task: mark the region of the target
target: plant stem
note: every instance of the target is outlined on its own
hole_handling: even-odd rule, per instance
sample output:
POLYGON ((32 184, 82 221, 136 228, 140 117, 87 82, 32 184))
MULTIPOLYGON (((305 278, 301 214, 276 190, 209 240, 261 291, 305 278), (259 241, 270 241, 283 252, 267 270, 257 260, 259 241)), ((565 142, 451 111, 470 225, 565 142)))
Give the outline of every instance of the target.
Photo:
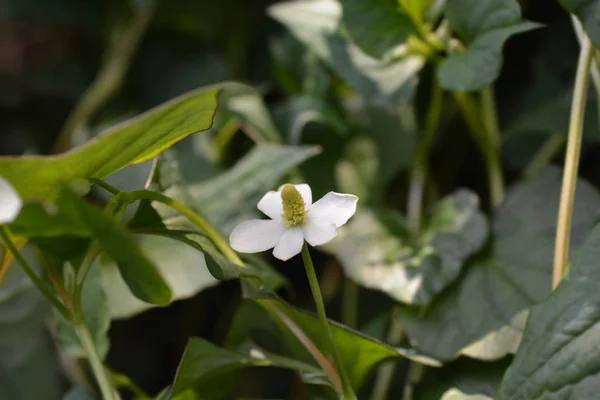
POLYGON ((594 49, 589 38, 585 36, 582 41, 575 82, 570 118, 567 147, 557 225, 554 259, 553 278, 553 288, 557 287, 564 274, 568 260, 568 256, 572 211, 573 207, 583 131, 584 116, 589 80, 590 71, 594 49))
MULTIPOLYGON (((396 360, 390 361, 382 365, 378 370, 374 386, 373 392, 371 396, 371 400, 386 400, 392 381, 396 365, 396 360)), ((392 314, 392 318, 390 328, 387 339, 387 343, 393 346, 398 344, 402 339, 404 330, 402 325, 392 314)))
POLYGON ((423 130, 423 138, 415 154, 414 160, 412 164, 409 190, 407 206, 407 219, 410 228, 415 232, 420 230, 421 224, 423 201, 423 197, 428 169, 428 158, 440 119, 442 110, 443 91, 435 79, 432 85, 432 90, 430 103, 423 130))
POLYGON ((14 257, 21 266, 27 275, 50 304, 68 320, 72 319, 71 313, 59 300, 52 291, 37 275, 33 268, 29 264, 16 247, 11 238, 8 228, 5 226, 0 226, 0 236, 7 249, 12 253, 14 257))
POLYGON ((339 374, 342 381, 344 400, 348 400, 357 399, 354 393, 343 362, 335 341, 329 322, 327 318, 318 280, 310 254, 306 242, 305 242, 302 249, 302 257, 315 303, 319 320, 322 326, 323 332, 326 335, 329 342, 329 352, 333 357, 339 374))
POLYGON ((159 202, 168 206, 174 209, 187 218, 195 225, 203 231, 207 236, 231 262, 243 267, 244 263, 230 246, 212 226, 202 217, 186 206, 173 199, 158 193, 146 190, 137 190, 129 193, 133 199, 144 199, 159 202))
POLYGON ((89 362, 101 392, 104 400, 118 400, 119 398, 117 393, 113 388, 111 381, 105 369, 102 361, 98 353, 89 330, 86 325, 80 310, 78 310, 76 317, 73 321, 73 326, 82 346, 86 353, 89 362))
POLYGON ((342 307, 342 322, 343 324, 352 328, 356 328, 358 319, 358 302, 359 288, 357 284, 349 278, 345 278, 343 284, 342 307))
POLYGON ((557 154, 563 147, 566 140, 565 135, 558 133, 550 136, 543 144, 524 169, 523 176, 526 179, 532 179, 540 174, 557 154))
MULTIPOLYGON (((591 68, 591 74, 592 78, 596 91, 596 98, 598 118, 598 122, 600 123, 600 52, 595 49, 594 51, 593 60, 591 68)), ((571 16, 572 21, 577 38, 580 45, 581 46, 586 35, 581 23, 576 16, 572 15, 571 16)))
POLYGON ((488 175, 488 180, 490 187, 490 202, 492 207, 497 206, 503 198, 504 192, 504 181, 499 152, 499 140, 497 130, 497 124, 495 114, 495 107, 493 103, 493 95, 484 89, 482 92, 482 110, 481 115, 478 108, 468 96, 463 92, 454 92, 454 97, 464 117, 470 132, 484 158, 488 175), (481 117, 486 121, 482 121, 481 117))
POLYGON ((131 62, 134 54, 151 18, 152 13, 150 9, 146 8, 142 11, 138 12, 127 26, 117 26, 111 36, 109 46, 104 61, 96 78, 82 96, 70 114, 58 137, 53 149, 55 153, 62 153, 72 148, 72 137, 81 127, 85 125, 98 108, 111 96, 116 92, 121 85, 131 62))

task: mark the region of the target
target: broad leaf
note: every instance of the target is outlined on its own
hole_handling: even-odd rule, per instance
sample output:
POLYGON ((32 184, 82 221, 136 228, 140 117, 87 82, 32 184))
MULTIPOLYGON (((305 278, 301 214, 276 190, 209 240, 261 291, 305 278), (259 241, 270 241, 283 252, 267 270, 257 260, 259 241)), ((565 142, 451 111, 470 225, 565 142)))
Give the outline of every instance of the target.
POLYGON ((176 398, 187 391, 197 390, 202 398, 221 398, 235 387, 235 374, 242 369, 252 367, 275 367, 296 370, 301 373, 316 374, 320 372, 318 368, 302 362, 272 354, 254 345, 245 345, 242 351, 234 351, 225 349, 199 338, 191 338, 186 347, 170 392, 166 398, 176 398))
POLYGON ((194 133, 203 131, 211 127, 213 118, 217 105, 216 99, 219 89, 214 87, 191 92, 111 129, 84 145, 64 154, 56 156, 0 157, 0 175, 10 181, 24 200, 44 200, 64 183, 90 177, 103 178, 131 164, 141 163, 154 157, 178 141, 194 133))
MULTIPOLYGON (((135 242, 144 256, 153 263, 172 291, 172 301, 188 298, 207 288, 217 285, 218 281, 211 276, 207 267, 204 254, 184 243, 165 237, 160 237, 152 235, 135 235, 135 242)), ((133 294, 120 273, 117 265, 112 260, 100 257, 95 267, 99 267, 102 271, 102 283, 107 296, 109 312, 112 318, 129 318, 154 306, 141 300, 133 294)))
POLYGON ((578 17, 582 24, 584 29, 591 40, 597 48, 600 47, 600 0, 559 0, 560 4, 568 11, 578 17))
POLYGON ((413 24, 409 16, 400 11, 400 7, 397 0, 341 0, 343 11, 343 20, 344 26, 355 43, 366 53, 377 58, 381 58, 390 50, 403 44, 406 39, 413 31, 413 24))
POLYGON ((130 233, 114 219, 93 206, 87 204, 73 192, 64 188, 61 194, 64 200, 64 205, 80 220, 89 228, 93 236, 98 242, 103 250, 117 263, 121 275, 135 296, 144 301, 159 305, 167 305, 171 300, 172 295, 171 290, 157 271, 155 266, 145 257, 138 247, 136 241, 130 233))
POLYGON ((412 241, 402 219, 397 215, 391 213, 378 216, 371 212, 363 212, 354 217, 341 231, 340 238, 331 245, 342 264, 347 275, 362 286, 383 291, 399 301, 412 304, 428 304, 431 300, 456 279, 467 258, 479 250, 485 242, 488 232, 487 221, 478 208, 478 199, 474 194, 465 190, 457 192, 441 201, 434 210, 421 238, 415 242, 412 241))
POLYGON ((415 76, 424 64, 424 59, 419 56, 409 56, 399 61, 389 62, 375 59, 367 55, 355 45, 348 42, 338 30, 342 12, 340 4, 333 0, 319 0, 315 1, 286 2, 277 4, 269 8, 269 14, 278 21, 287 27, 295 37, 315 53, 368 102, 377 105, 389 105, 407 101, 411 99, 417 82, 415 76))
MULTIPOLYGON (((60 373, 59 362, 52 343, 45 328, 45 321, 49 314, 50 308, 45 300, 31 281, 23 272, 17 262, 13 261, 4 278, 0 287, 0 387, 1 397, 9 399, 39 399, 58 400, 60 396, 60 373)), ((35 265, 35 259, 26 247, 23 253, 31 264, 35 265)))
POLYGON ((521 13, 519 5, 516 0, 452 0, 446 6, 446 16, 451 27, 466 44, 466 50, 462 53, 452 55, 442 63, 438 71, 438 78, 442 87, 449 90, 460 91, 470 91, 477 90, 495 81, 499 75, 502 65, 502 50, 504 43, 510 36, 537 28, 539 24, 521 20, 521 13))
MULTIPOLYGON (((551 289, 552 261, 557 215, 561 184, 561 171, 555 168, 549 168, 537 179, 517 184, 509 190, 504 201, 494 214, 492 230, 493 240, 489 250, 485 251, 470 263, 460 281, 445 292, 425 310, 407 309, 400 316, 408 336, 417 349, 438 359, 449 360, 464 352, 475 358, 495 359, 515 350, 515 329, 522 324, 522 312, 545 299, 551 289), (504 340, 501 335, 510 335, 513 340, 504 340)), ((571 249, 577 248, 594 225, 596 219, 600 214, 600 194, 585 181, 579 180, 573 209, 571 249)))
MULTIPOLYGON (((247 302, 238 310, 231 327, 227 340, 227 346, 233 348, 243 345, 249 337, 262 346, 268 349, 275 349, 283 355, 314 365, 318 366, 314 358, 301 343, 282 319, 282 314, 291 320, 321 352, 329 348, 317 317, 306 312, 296 309, 284 302, 272 299, 257 299, 247 302)), ((362 386, 370 371, 381 362, 387 359, 404 356, 419 362, 434 366, 439 365, 437 361, 420 356, 410 350, 393 348, 376 339, 367 336, 340 324, 332 322, 332 326, 335 340, 354 388, 357 389, 362 386)), ((324 384, 328 382, 324 372, 319 380, 304 378, 307 382, 324 384)))
POLYGON ((568 273, 556 290, 542 303, 531 310, 521 345, 512 365, 505 376, 497 399, 545 399, 552 393, 552 399, 594 399, 597 395, 600 381, 599 368, 600 364, 597 351, 600 345, 599 327, 600 315, 600 301, 597 295, 600 285, 600 275, 598 267, 598 259, 600 255, 600 227, 596 226, 585 242, 576 253, 568 273))

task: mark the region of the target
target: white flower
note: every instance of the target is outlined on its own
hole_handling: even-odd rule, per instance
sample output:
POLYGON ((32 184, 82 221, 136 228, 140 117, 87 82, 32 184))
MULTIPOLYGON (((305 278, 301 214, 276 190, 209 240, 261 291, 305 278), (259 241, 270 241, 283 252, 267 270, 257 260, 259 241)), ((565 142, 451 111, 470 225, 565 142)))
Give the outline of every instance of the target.
POLYGON ((306 183, 297 185, 284 185, 276 192, 271 190, 259 201, 257 208, 272 219, 268 220, 252 220, 241 223, 232 232, 230 236, 230 244, 236 251, 244 253, 253 253, 265 251, 274 248, 273 254, 276 258, 285 261, 300 253, 305 240, 312 246, 317 246, 327 243, 337 236, 337 228, 345 224, 351 216, 355 213, 358 200, 358 196, 330 192, 313 204, 311 189, 306 183))
POLYGON ((10 223, 14 221, 20 212, 23 205, 22 201, 19 195, 10 183, 0 176, 0 225, 10 223))

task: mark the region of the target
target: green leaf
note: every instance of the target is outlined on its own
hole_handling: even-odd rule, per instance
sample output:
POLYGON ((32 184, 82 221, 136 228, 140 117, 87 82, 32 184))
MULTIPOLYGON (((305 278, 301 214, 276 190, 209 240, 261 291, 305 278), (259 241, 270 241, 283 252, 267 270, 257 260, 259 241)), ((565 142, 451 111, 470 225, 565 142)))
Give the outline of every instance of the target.
POLYGON ((428 369, 422 379, 415 388, 413 400, 422 400, 455 399, 449 395, 453 392, 457 393, 456 399, 466 400, 477 399, 485 400, 494 398, 503 376, 510 363, 510 359, 506 358, 502 360, 490 363, 486 363, 465 358, 461 358, 439 369, 428 369), (484 396, 479 398, 474 396, 484 396))
MULTIPOLYGON (((99 354, 102 359, 104 359, 109 349, 109 343, 108 332, 110 325, 110 316, 107 304, 107 296, 102 286, 101 273, 100 268, 92 268, 89 272, 84 283, 82 294, 82 308, 86 324, 91 334, 99 354)), ((59 315, 56 317, 55 334, 57 340, 68 354, 77 358, 86 358, 87 354, 81 345, 70 321, 66 320, 63 316, 59 315)))
POLYGON ((267 10, 272 17, 287 27, 295 37, 316 54, 369 103, 377 105, 390 105, 408 101, 412 98, 417 82, 415 76, 423 66, 425 61, 421 56, 409 56, 397 61, 383 61, 372 58, 366 54, 355 45, 347 41, 339 31, 339 25, 342 15, 341 5, 333 0, 318 0, 314 1, 284 2, 272 6, 267 10))
POLYGON ((66 182, 90 177, 103 178, 131 164, 138 164, 153 158, 178 141, 194 133, 204 131, 211 127, 213 118, 217 105, 218 88, 213 87, 194 91, 177 98, 124 123, 117 125, 86 144, 67 153, 54 156, 0 157, 0 175, 10 181, 24 200, 44 200, 66 182))
POLYGON ((511 36, 537 28, 539 24, 527 21, 522 21, 520 7, 516 0, 453 0, 447 4, 445 12, 449 23, 452 28, 466 44, 466 50, 462 53, 455 54, 444 60, 438 71, 438 78, 441 86, 446 89, 456 91, 472 91, 477 90, 495 81, 500 73, 502 65, 502 49, 505 41, 511 36))
POLYGON ((377 215, 368 211, 361 212, 341 229, 340 236, 331 246, 340 260, 347 275, 362 286, 382 291, 401 302, 424 305, 430 302, 457 278, 467 258, 477 252, 484 244, 488 234, 487 221, 479 209, 479 203, 477 195, 462 189, 442 200, 435 208, 421 238, 414 244, 402 219, 396 214, 390 213, 377 215))
MULTIPOLYGON (((518 331, 523 323, 524 313, 530 307, 544 300, 551 290, 552 258, 554 245, 557 213, 561 187, 561 171, 555 168, 549 168, 535 180, 519 183, 508 191, 503 202, 494 214, 492 231, 493 239, 489 249, 480 254, 467 266, 464 274, 457 283, 448 289, 425 310, 406 309, 399 315, 412 344, 420 351, 439 359, 449 360, 464 352, 473 358, 496 359, 514 351, 518 341, 518 331)), ((596 219, 600 214, 600 196, 594 188, 583 180, 579 180, 573 209, 571 249, 577 248, 594 225, 596 219)))
POLYGON ((165 398, 172 398, 185 392, 190 389, 196 389, 203 398, 221 398, 235 387, 235 373, 242 369, 252 367, 276 367, 296 370, 302 373, 311 374, 320 373, 319 369, 305 363, 272 354, 254 345, 246 345, 243 352, 227 350, 199 338, 191 338, 187 345, 177 371, 170 395, 165 398), (232 381, 223 387, 223 380, 228 378, 232 381))
POLYGON ((594 399, 598 393, 599 365, 597 350, 600 345, 598 330, 600 318, 600 302, 597 296, 600 285, 600 277, 598 266, 598 258, 600 254, 600 228, 596 226, 574 257, 568 274, 549 298, 531 310, 521 345, 517 354, 502 383, 497 399, 546 399, 551 392, 553 399, 594 399))
POLYGON ((586 33, 596 47, 600 47, 600 1, 596 0, 559 0, 560 4, 568 11, 578 17, 581 22, 586 33))
MULTIPOLYGON (((142 254, 155 265, 157 271, 164 279, 171 289, 173 301, 188 298, 207 288, 217 285, 218 281, 211 276, 207 267, 204 254, 186 244, 169 238, 143 234, 145 235, 135 235, 135 242, 142 254)), ((111 318, 129 318, 154 306, 142 301, 136 297, 123 279, 118 266, 111 260, 100 257, 95 266, 102 270, 102 283, 108 299, 108 306, 111 318)))
MULTIPOLYGON (((250 338, 256 343, 268 349, 277 346, 278 352, 285 356, 296 359, 317 366, 313 357, 299 341, 281 319, 282 313, 294 322, 318 349, 327 349, 326 339, 316 316, 297 309, 282 301, 271 299, 248 300, 237 312, 232 323, 227 339, 227 347, 236 348, 246 342, 250 338)), ((410 350, 392 348, 380 341, 367 336, 335 322, 331 321, 335 340, 354 388, 362 386, 370 371, 381 362, 387 359, 403 356, 419 362, 434 366, 439 365, 435 360, 423 358, 410 350)), ((308 383, 323 384, 328 384, 324 374, 316 381, 312 378, 308 383)))
MULTIPOLYGON (((45 328, 45 322, 48 317, 50 308, 45 300, 31 281, 23 272, 17 262, 13 261, 3 279, 0 289, 0 386, 1 397, 9 399, 41 399, 56 400, 60 399, 61 383, 59 362, 52 343, 45 328)), ((22 253, 34 267, 37 263, 27 245, 22 253)))
POLYGON ((216 226, 221 227, 222 232, 229 233, 237 223, 257 215, 256 205, 265 193, 273 188, 285 175, 292 168, 319 153, 319 148, 315 146, 284 146, 272 144, 259 144, 232 168, 209 180, 189 185, 188 189, 195 205, 216 226))
POLYGON ((408 36, 414 31, 412 22, 409 16, 400 12, 400 7, 397 0, 341 0, 343 11, 343 23, 353 41, 366 53, 377 58, 382 58, 390 50, 404 43, 408 36))
POLYGON ((117 264, 122 277, 136 297, 143 301, 159 305, 167 305, 171 300, 172 295, 171 290, 158 272, 156 268, 143 254, 138 247, 136 241, 130 233, 113 219, 98 209, 85 203, 78 195, 67 189, 63 189, 61 195, 64 199, 64 205, 69 209, 82 221, 86 224, 101 247, 117 264))

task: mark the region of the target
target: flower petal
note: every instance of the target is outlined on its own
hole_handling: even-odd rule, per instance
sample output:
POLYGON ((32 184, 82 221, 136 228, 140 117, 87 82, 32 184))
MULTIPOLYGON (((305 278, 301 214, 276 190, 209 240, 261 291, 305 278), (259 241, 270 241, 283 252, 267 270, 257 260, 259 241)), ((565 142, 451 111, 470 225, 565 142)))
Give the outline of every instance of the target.
POLYGON ((254 253, 268 250, 276 246, 284 233, 285 226, 282 220, 256 220, 245 221, 234 228, 229 238, 231 247, 238 252, 247 253, 254 253))
POLYGON ((283 261, 286 261, 293 257, 301 252, 304 241, 304 236, 301 228, 287 228, 277 244, 274 249, 273 254, 275 257, 283 261))
POLYGON ((296 184, 298 185, 293 185, 298 191, 301 195, 305 203, 306 208, 308 209, 312 204, 312 192, 310 186, 307 184, 296 184))
POLYGON ((19 195, 9 182, 1 177, 0 178, 0 224, 6 224, 14 221, 17 217, 21 210, 23 203, 19 195))
POLYGON ((281 220, 282 218, 283 211, 281 193, 280 191, 268 191, 262 198, 257 205, 257 208, 270 218, 274 220, 281 220))
POLYGON ((358 200, 357 196, 349 194, 344 194, 333 192, 329 192, 325 196, 314 203, 310 210, 310 214, 311 218, 324 220, 333 224, 337 227, 344 225, 348 220, 355 213, 358 200))
POLYGON ((306 224, 302 227, 305 239, 310 245, 314 246, 318 246, 326 243, 330 241, 338 235, 337 229, 334 224, 329 222, 322 219, 313 219, 309 214, 309 219, 306 224))

